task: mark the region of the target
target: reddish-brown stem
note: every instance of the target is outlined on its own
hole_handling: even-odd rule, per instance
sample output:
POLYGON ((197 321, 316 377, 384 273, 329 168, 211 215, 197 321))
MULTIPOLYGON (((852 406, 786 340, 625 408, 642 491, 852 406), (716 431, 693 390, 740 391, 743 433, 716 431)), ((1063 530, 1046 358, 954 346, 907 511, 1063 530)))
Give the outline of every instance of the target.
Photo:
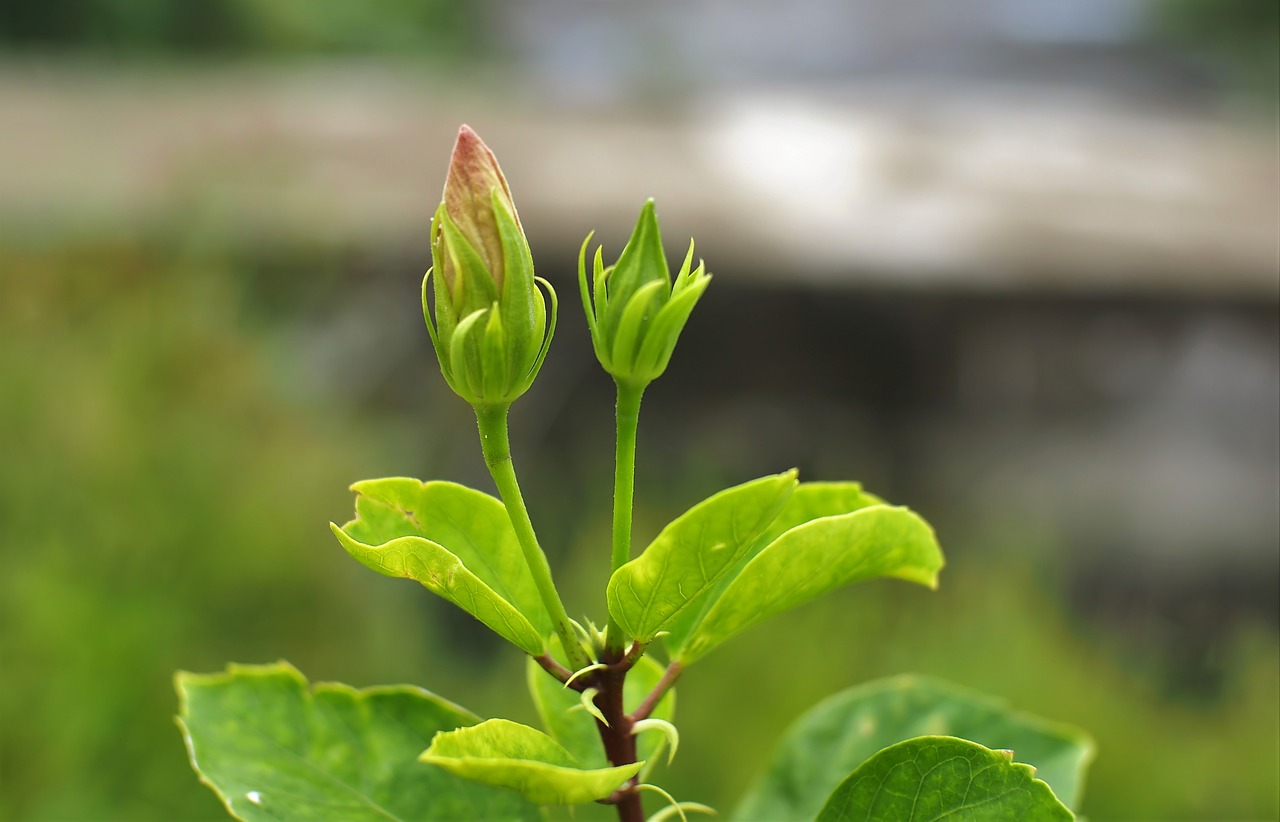
MULTIPOLYGON (((623 699, 625 678, 630 667, 623 656, 610 657, 610 653, 606 648, 604 661, 609 666, 596 672, 593 686, 599 690, 593 701, 606 721, 596 723, 606 755, 612 765, 621 766, 636 762, 636 741, 632 731, 634 721, 626 714, 623 699)), ((643 807, 639 793, 636 789, 637 779, 633 778, 603 802, 616 806, 620 822, 644 822, 643 807)))
POLYGON ((647 646, 638 642, 633 641, 623 657, 618 664, 625 670, 628 670, 634 666, 644 654, 644 652, 647 646))
POLYGON ((644 822, 643 808, 634 778, 624 786, 608 796, 597 801, 601 804, 616 806, 621 822, 644 822))
MULTIPOLYGON (((572 672, 554 659, 549 654, 545 653, 541 655, 532 657, 543 669, 556 679, 562 683, 567 683, 573 672, 572 672)), ((569 686, 577 690, 581 691, 585 686, 576 681, 569 686)))
POLYGON ((668 665, 661 678, 654 688, 628 718, 632 723, 647 718, 666 693, 674 684, 682 672, 683 668, 678 662, 673 662, 668 665))

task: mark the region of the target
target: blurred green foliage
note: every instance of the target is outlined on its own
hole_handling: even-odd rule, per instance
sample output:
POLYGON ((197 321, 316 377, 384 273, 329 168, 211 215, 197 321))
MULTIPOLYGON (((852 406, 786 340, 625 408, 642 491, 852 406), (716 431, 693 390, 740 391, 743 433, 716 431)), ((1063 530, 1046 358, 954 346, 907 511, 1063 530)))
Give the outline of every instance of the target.
MULTIPOLYGON (((325 527, 351 514, 350 481, 376 476, 457 477, 456 454, 472 448, 470 422, 460 402, 441 415, 351 408, 297 389, 311 352, 298 348, 289 311, 341 303, 340 256, 327 250, 268 250, 270 264, 210 248, 195 256, 167 246, 129 241, 57 245, 0 251, 0 820, 224 819, 222 808, 191 772, 174 723, 173 670, 219 671, 227 661, 265 662, 285 656, 313 680, 419 683, 482 713, 537 723, 523 686, 523 661, 414 584, 377 577, 349 560, 325 527)), ((1081 809, 1091 818, 1278 818, 1280 668, 1274 627, 1262 624, 1223 641, 1227 681, 1221 692, 1197 702, 1179 701, 1163 686, 1159 660, 1143 660, 1073 621, 1058 598, 1055 572, 1026 558, 1053 556, 1061 547, 1028 523, 921 507, 938 528, 950 562, 937 594, 887 582, 852 589, 760 626, 713 653, 680 686, 681 755, 667 782, 678 797, 730 808, 788 723, 818 699, 867 679, 909 671, 927 672, 1006 698, 1019 708, 1088 728, 1100 747, 1081 809), (770 665, 759 665, 758 648, 770 649, 770 665)), ((6 0, 0 4, 0 51, 46 49, 138 56, 390 53, 447 61, 471 59, 486 49, 489 3, 440 0, 6 0)), ((524 475, 544 478, 529 491, 533 515, 552 553, 569 605, 601 616, 607 571, 609 440, 595 463, 570 454, 579 443, 551 443, 541 450, 520 438, 522 408, 517 405, 514 436, 524 475)), ((1275 101, 1280 55, 1280 5, 1272 0, 1173 0, 1153 4, 1162 36, 1230 68, 1230 85, 1275 101)), ((696 499, 746 477, 641 464, 637 543, 696 499)), ((421 369, 401 378, 439 381, 423 331, 421 369)), ((416 323, 416 272, 408 272, 404 309, 416 323)), ((642 425, 641 449, 664 433, 642 425)), ((609 418, 610 406, 571 412, 609 418)), ((577 820, 612 815, 589 807, 577 820)), ((645 403, 664 403, 661 383, 645 403)))
POLYGON ((1226 66, 1230 85, 1252 94, 1274 106, 1280 93, 1280 4, 1271 0, 1165 0, 1153 4, 1156 30, 1161 36, 1182 47, 1212 57, 1226 66))
POLYGON ((0 6, 0 47, 77 49, 118 54, 168 54, 182 56, 198 54, 381 52, 450 59, 475 56, 483 41, 484 1, 456 2, 449 0, 330 0, 319 4, 306 0, 113 0, 8 0, 0 6))
MULTIPOLYGON (((297 388, 310 356, 289 305, 339 305, 343 280, 315 273, 325 264, 312 253, 295 266, 122 242, 0 253, 0 753, 0 819, 225 819, 187 765, 174 714, 173 670, 216 671, 228 661, 261 662, 287 657, 313 680, 344 680, 358 686, 405 681, 423 685, 480 713, 537 723, 524 687, 523 659, 415 584, 374 575, 347 558, 325 526, 350 517, 350 481, 384 475, 458 476, 448 443, 466 444, 482 477, 464 407, 455 418, 343 405, 297 388)), ((1275 818, 1280 669, 1274 629, 1245 630, 1221 649, 1231 674, 1221 694, 1195 704, 1177 701, 1108 639, 1074 623, 1057 597, 1054 568, 1027 558, 1055 556, 1053 537, 1016 518, 929 509, 951 561, 937 593, 889 582, 858 586, 758 626, 711 654, 679 685, 682 752, 666 783, 678 797, 729 808, 764 764, 784 727, 816 700, 869 678, 911 671, 930 673, 1007 699, 1019 708, 1087 728, 1099 743, 1082 810, 1092 818, 1275 818)), ((522 440, 518 405, 514 447, 534 482, 529 505, 547 540, 571 611, 599 616, 608 562, 608 442, 593 464, 562 472, 555 456, 580 444, 522 440)), ((648 541, 659 525, 716 488, 743 479, 702 470, 676 483, 638 488, 637 542, 648 541)), ((399 372, 401 381, 439 382, 422 332, 422 371, 399 372)), ((403 309, 418 319, 414 275, 409 273, 403 309)), ((611 407, 571 409, 571 414, 609 421, 611 407)), ((669 400, 658 385, 646 401, 655 407, 669 400)))
MULTIPOLYGON (((261 351, 250 345, 232 277, 126 246, 4 258, 0 283, 0 443, 0 521, 0 660, 0 818, 66 819, 218 817, 216 803, 193 787, 175 727, 171 677, 175 668, 220 669, 227 659, 309 658, 314 671, 336 658, 373 664, 381 631, 358 605, 362 581, 326 533, 325 520, 349 506, 344 486, 354 469, 350 439, 285 399, 264 370, 261 351)), ((403 642, 414 643, 417 623, 406 600, 397 612, 403 642)))

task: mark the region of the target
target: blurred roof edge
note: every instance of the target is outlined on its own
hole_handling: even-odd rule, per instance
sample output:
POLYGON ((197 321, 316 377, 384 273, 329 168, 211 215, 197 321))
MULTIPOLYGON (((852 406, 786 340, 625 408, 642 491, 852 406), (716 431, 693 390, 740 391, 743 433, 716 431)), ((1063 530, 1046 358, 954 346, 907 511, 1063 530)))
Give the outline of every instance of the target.
POLYGON ((1260 124, 1075 90, 988 83, 917 84, 867 81, 822 88, 766 88, 702 95, 655 108, 553 108, 511 103, 426 74, 340 64, 302 70, 243 67, 166 73, 45 71, 0 66, 0 241, 19 242, 29 235, 131 230, 181 214, 232 236, 359 244, 424 242, 457 123, 473 124, 501 157, 527 224, 540 243, 575 250, 586 230, 599 227, 609 247, 618 250, 644 197, 656 196, 674 247, 692 232, 715 270, 741 269, 753 276, 830 283, 849 278, 906 286, 942 285, 1007 290, 1046 288, 1206 293, 1274 300, 1280 297, 1280 170, 1273 122, 1260 124))

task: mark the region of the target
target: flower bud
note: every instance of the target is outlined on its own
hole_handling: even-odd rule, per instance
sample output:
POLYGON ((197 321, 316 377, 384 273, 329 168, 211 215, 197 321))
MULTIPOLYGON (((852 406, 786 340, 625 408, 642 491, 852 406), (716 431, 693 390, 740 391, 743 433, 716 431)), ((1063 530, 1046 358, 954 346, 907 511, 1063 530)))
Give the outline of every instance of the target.
POLYGON ((692 240, 680 270, 673 283, 662 246, 653 200, 649 200, 644 206, 633 234, 616 263, 608 268, 603 265, 601 247, 595 250, 590 288, 586 270, 586 254, 591 235, 584 241, 579 257, 579 284, 596 355, 603 367, 618 381, 643 386, 660 376, 666 369, 679 336, 693 308, 711 279, 701 261, 696 269, 691 270, 694 246, 692 240))
POLYGON ((556 297, 550 284, 534 275, 532 258, 505 178, 492 152, 467 125, 459 130, 445 184, 443 199, 432 220, 432 266, 423 281, 423 315, 446 381, 454 391, 475 406, 508 405, 529 388, 545 357, 556 325, 556 297), (538 283, 547 291, 551 303, 549 316, 538 283))

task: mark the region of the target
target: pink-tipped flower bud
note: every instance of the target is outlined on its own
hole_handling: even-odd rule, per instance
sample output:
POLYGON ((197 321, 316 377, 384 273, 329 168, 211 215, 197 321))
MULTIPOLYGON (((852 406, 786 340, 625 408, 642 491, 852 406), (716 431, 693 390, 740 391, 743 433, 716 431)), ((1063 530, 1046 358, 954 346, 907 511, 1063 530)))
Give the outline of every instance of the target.
POLYGON ((508 405, 528 388, 540 368, 554 331, 556 308, 555 292, 545 280, 535 277, 531 255, 506 180, 492 152, 472 129, 465 125, 460 128, 445 183, 443 198, 431 224, 433 266, 423 281, 423 314, 444 375, 452 389, 474 406, 508 405), (549 316, 539 284, 547 291, 551 304, 549 316))
MULTIPOLYGON (((463 125, 459 130, 444 188, 443 205, 445 212, 459 232, 479 255, 489 271, 496 289, 501 291, 505 271, 501 235, 492 202, 496 197, 508 213, 518 230, 520 225, 509 187, 493 153, 470 127, 463 125)), ((445 256, 440 274, 451 288, 456 284, 456 273, 450 257, 445 256)), ((442 226, 436 226, 434 236, 438 240, 442 226)))

